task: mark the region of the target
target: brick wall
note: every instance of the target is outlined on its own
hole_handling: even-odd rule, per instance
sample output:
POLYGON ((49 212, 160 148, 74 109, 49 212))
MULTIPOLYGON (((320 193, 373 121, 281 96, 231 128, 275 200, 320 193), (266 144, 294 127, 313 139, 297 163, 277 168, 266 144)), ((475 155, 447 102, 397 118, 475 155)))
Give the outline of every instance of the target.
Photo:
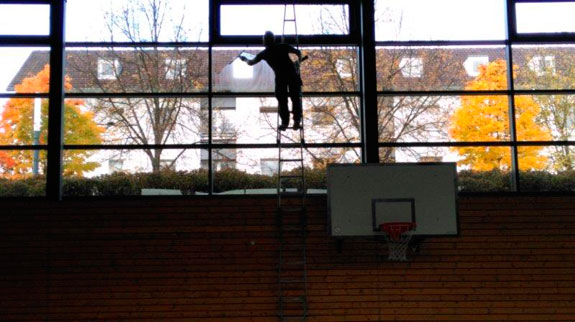
MULTIPOLYGON (((194 200, 171 199, 66 201, 59 203, 44 201, 3 201, 0 219, 0 321, 277 321, 277 279, 276 266, 278 245, 274 214, 276 203, 275 198, 256 197, 194 200)), ((575 321, 575 197, 466 197, 459 199, 461 237, 428 239, 421 244, 419 253, 410 255, 412 261, 405 263, 385 262, 385 245, 366 239, 346 239, 340 252, 327 233, 325 197, 309 198, 308 289, 309 321, 575 321)))

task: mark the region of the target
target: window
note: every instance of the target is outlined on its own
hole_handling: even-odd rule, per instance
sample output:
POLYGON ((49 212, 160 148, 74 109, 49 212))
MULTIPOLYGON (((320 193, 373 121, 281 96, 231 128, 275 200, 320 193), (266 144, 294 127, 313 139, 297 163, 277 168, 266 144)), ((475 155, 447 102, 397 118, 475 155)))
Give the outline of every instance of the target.
POLYGON ((238 59, 237 59, 232 63, 233 73, 233 77, 236 79, 252 79, 253 77, 253 67, 238 59))
POLYGON ((122 159, 112 159, 108 161, 108 167, 109 173, 119 172, 123 170, 123 166, 124 162, 122 159))
MULTIPOLYGON (((212 109, 215 110, 235 110, 236 108, 236 97, 213 97, 212 100, 212 109)), ((209 105, 208 104, 208 98, 202 98, 201 101, 201 109, 207 109, 209 105)))
POLYGON ((35 5, 27 4, 23 5, 17 4, 0 4, 0 35, 48 35, 50 30, 50 6, 46 5, 35 5))
POLYGON ((440 156, 419 156, 418 161, 423 163, 434 162, 442 162, 442 157, 440 156))
MULTIPOLYGON (((228 168, 232 169, 236 167, 236 162, 237 154, 235 148, 228 148, 224 149, 212 149, 212 157, 213 169, 217 171, 223 169, 228 168)), ((203 149, 201 152, 201 168, 207 169, 209 160, 208 150, 203 149)), ((213 144, 235 144, 237 140, 233 139, 213 139, 213 144)), ((201 140, 207 143, 206 138, 201 140)))
POLYGON ((169 58, 165 60, 166 75, 165 73, 166 80, 167 79, 172 79, 170 80, 181 78, 186 72, 187 68, 185 59, 173 59, 169 58))
POLYGON ((344 59, 337 59, 336 62, 336 68, 338 75, 342 78, 351 78, 352 76, 352 68, 351 66, 352 62, 348 60, 344 59))
POLYGON ((176 169, 175 164, 175 160, 173 159, 161 159, 160 162, 160 169, 165 170, 175 171, 176 169))
MULTIPOLYGON (((220 25, 222 35, 252 35, 261 36, 265 30, 269 30, 278 35, 282 34, 284 18, 291 19, 294 17, 294 10, 298 20, 297 31, 299 35, 346 35, 350 33, 349 26, 349 5, 295 5, 295 8, 291 5, 276 4, 272 5, 249 5, 249 1, 246 1, 246 5, 222 5, 220 9, 221 14, 220 25), (246 23, 246 19, 238 19, 238 17, 247 17, 250 23, 246 23)), ((295 30, 293 21, 285 24, 285 33, 293 35, 295 30)))
POLYGON ((261 158, 260 161, 261 174, 263 175, 272 176, 278 173, 279 166, 278 161, 278 159, 272 159, 274 158, 269 159, 261 158))
POLYGON ((118 59, 98 59, 98 79, 109 80, 113 80, 117 78, 121 71, 121 67, 120 63, 118 59))
POLYGON ((403 76, 410 78, 418 78, 422 77, 423 73, 423 63, 421 58, 414 58, 408 57, 410 58, 402 58, 399 64, 399 67, 403 76))
POLYGON ((532 71, 538 76, 542 76, 547 72, 555 73, 555 60, 554 56, 541 56, 537 55, 532 57, 528 64, 528 68, 532 71))
POLYGON ((264 114, 269 113, 277 113, 278 110, 276 106, 260 106, 260 113, 264 114))
POLYGON ((464 67, 468 75, 474 77, 478 76, 480 72, 479 71, 479 67, 483 65, 487 65, 489 62, 489 57, 487 56, 471 56, 466 59, 464 63, 464 67))
POLYGON ((556 2, 543 0, 539 2, 529 3, 517 3, 516 6, 517 33, 548 33, 575 32, 575 26, 573 23, 573 12, 575 12, 575 1, 560 2, 556 2))

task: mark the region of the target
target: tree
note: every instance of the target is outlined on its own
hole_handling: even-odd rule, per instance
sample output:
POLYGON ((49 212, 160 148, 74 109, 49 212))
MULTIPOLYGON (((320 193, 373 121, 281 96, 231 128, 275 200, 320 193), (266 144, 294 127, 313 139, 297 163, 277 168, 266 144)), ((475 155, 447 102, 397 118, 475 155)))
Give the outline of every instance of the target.
MULTIPOLYGON (((162 48, 136 45, 128 49, 124 48, 111 47, 105 50, 89 50, 79 53, 69 52, 68 65, 70 69, 87 77, 88 85, 81 90, 108 93, 178 93, 203 92, 207 91, 208 51, 196 48, 162 48), (99 61, 108 63, 110 77, 102 78, 99 74, 99 61)), ((118 144, 155 145, 190 143, 207 135, 208 113, 197 98, 188 98, 176 95, 163 97, 143 97, 113 98, 100 98, 92 100, 91 107, 97 118, 108 126, 108 142, 118 144)), ((110 42, 119 37, 133 43, 148 42, 160 42, 167 38, 173 42, 186 41, 188 36, 184 23, 186 19, 184 11, 173 7, 169 1, 161 0, 138 0, 125 3, 120 10, 111 10, 107 15, 110 42)), ((161 169, 165 148, 143 148, 150 162, 152 170, 156 172, 161 169)), ((170 164, 164 165, 171 168, 186 150, 181 148, 169 156, 170 164)))
MULTIPOLYGON (((567 89, 572 88, 575 77, 575 56, 573 56, 573 47, 528 47, 528 49, 517 50, 518 59, 522 59, 526 68, 521 68, 518 73, 517 88, 524 89, 567 89)), ((542 108, 536 120, 548 128, 554 141, 569 141, 575 138, 575 95, 548 94, 550 95, 535 95, 531 97, 542 108)), ((563 146, 549 146, 552 168, 558 171, 575 170, 575 151, 572 146, 565 145, 563 146)))
MULTIPOLYGON (((0 121, 0 143, 8 145, 34 145, 34 99, 11 98, 4 107, 0 121)), ((105 130, 94 122, 92 113, 83 111, 84 102, 80 100, 66 100, 64 108, 65 140, 67 144, 101 144, 101 135, 105 130)), ((29 150, 12 151, 0 154, 0 165, 6 177, 18 178, 29 175, 34 161, 33 151, 29 150)), ((93 170, 98 167, 97 163, 85 161, 92 153, 87 151, 77 150, 67 150, 64 157, 64 175, 83 175, 84 172, 93 170)), ((15 85, 15 92, 20 93, 46 93, 49 89, 49 80, 50 70, 47 64, 37 75, 23 79, 21 84, 15 85)), ((41 126, 39 131, 38 144, 46 144, 48 132, 48 99, 41 99, 41 126)), ((41 169, 45 173, 45 152, 41 151, 38 161, 41 169)), ((65 86, 67 90, 71 89, 70 79, 66 77, 65 86)))
MULTIPOLYGON (((459 141, 477 141, 502 142, 510 140, 509 118, 508 114, 509 106, 507 97, 503 95, 471 96, 461 97, 461 105, 454 113, 451 120, 450 134, 453 139, 459 141)), ((506 147, 456 147, 452 149, 464 158, 458 163, 469 166, 474 170, 483 171, 495 169, 509 170, 511 166, 510 148, 506 147)), ((547 129, 536 122, 536 118, 542 108, 529 96, 516 96, 515 101, 515 116, 518 140, 548 140, 550 135, 547 129)), ((467 90, 507 90, 506 61, 500 59, 492 62, 485 66, 481 66, 479 75, 464 88, 467 90)), ((547 157, 540 154, 542 147, 519 147, 518 152, 519 166, 520 170, 534 170, 546 168, 547 163, 547 157)))

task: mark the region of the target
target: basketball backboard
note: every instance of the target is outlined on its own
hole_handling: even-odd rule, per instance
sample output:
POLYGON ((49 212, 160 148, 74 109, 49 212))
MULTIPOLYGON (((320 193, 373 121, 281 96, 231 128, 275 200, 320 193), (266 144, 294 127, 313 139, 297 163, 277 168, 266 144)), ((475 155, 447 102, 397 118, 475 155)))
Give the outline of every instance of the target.
POLYGON ((413 232, 414 236, 458 236, 456 167, 455 163, 395 163, 393 164, 336 164, 328 166, 328 204, 331 235, 336 236, 376 236, 384 234, 378 229, 381 224, 392 222, 415 222, 417 226, 413 232))

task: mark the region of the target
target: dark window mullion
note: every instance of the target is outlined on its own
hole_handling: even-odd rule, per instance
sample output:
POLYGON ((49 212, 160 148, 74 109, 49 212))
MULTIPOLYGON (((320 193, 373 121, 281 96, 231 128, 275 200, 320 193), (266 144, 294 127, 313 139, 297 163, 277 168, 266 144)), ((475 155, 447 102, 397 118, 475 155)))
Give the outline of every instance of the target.
POLYGON ((46 195, 49 199, 56 200, 62 200, 62 172, 64 112, 64 69, 65 57, 64 48, 65 30, 64 26, 65 22, 65 5, 66 1, 52 1, 50 9, 51 13, 50 26, 50 79, 48 125, 48 138, 46 195))
POLYGON ((512 191, 520 192, 520 185, 518 151, 516 127, 516 117, 514 83, 513 72, 513 58, 512 41, 517 33, 516 30, 516 21, 514 0, 507 0, 506 17, 507 17, 506 26, 506 39, 510 40, 506 47, 507 71, 507 84, 509 92, 508 98, 509 110, 509 125, 511 148, 511 187, 512 191))

